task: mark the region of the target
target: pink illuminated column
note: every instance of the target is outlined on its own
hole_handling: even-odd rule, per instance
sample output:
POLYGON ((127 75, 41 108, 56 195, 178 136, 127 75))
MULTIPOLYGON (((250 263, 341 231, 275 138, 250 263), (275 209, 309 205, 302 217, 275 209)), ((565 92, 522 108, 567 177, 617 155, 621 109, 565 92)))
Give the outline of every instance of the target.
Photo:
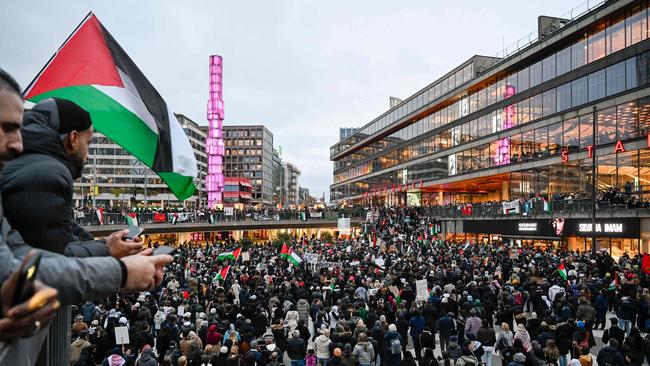
POLYGON ((206 145, 206 153, 208 157, 208 173, 206 179, 205 186, 208 197, 208 207, 214 208, 216 204, 223 203, 224 180, 223 169, 223 163, 225 152, 222 126, 224 117, 224 103, 222 99, 222 57, 217 55, 211 55, 209 69, 209 100, 207 106, 207 118, 209 123, 209 127, 206 145))

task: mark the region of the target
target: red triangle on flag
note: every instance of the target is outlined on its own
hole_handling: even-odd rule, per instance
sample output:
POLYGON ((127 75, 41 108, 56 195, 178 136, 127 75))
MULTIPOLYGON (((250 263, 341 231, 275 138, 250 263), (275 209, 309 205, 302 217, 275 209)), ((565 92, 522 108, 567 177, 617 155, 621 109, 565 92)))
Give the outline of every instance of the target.
POLYGON ((60 49, 56 53, 40 74, 36 78, 26 92, 25 99, 53 90, 71 86, 87 85, 124 86, 110 51, 105 40, 103 27, 94 14, 90 14, 60 49))

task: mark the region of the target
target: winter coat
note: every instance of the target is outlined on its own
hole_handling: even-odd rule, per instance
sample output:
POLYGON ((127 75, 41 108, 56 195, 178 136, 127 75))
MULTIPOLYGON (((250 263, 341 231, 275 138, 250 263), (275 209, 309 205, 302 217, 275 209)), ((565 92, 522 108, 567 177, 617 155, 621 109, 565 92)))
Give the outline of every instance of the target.
POLYGON ((299 320, 304 320, 306 325, 307 323, 309 318, 310 306, 309 302, 305 299, 299 299, 296 306, 296 310, 298 311, 299 316, 299 320))
POLYGON ((369 364, 375 357, 374 351, 372 346, 367 340, 362 342, 358 342, 355 346, 353 350, 353 354, 357 359, 358 363, 369 364))
POLYGON ((287 356, 292 360, 303 360, 306 356, 307 345, 303 339, 299 337, 297 338, 291 337, 287 342, 287 356))
POLYGON ((151 349, 144 351, 141 355, 140 359, 136 362, 136 366, 157 366, 159 365, 157 361, 153 355, 153 353, 151 349))
POLYGON ((70 361, 74 363, 78 360, 80 356, 83 349, 91 345, 91 343, 85 339, 79 338, 73 342, 70 347, 70 361))
POLYGON ((9 222, 31 246, 74 257, 108 256, 109 253, 104 241, 95 241, 92 235, 75 221, 72 196, 73 190, 73 176, 80 174, 65 149, 57 131, 48 122, 50 118, 57 118, 58 113, 52 113, 52 117, 43 112, 31 110, 24 113, 22 133, 23 141, 23 153, 7 163, 2 171, 0 179, 5 216, 9 222))
POLYGON ((328 337, 324 335, 320 335, 315 339, 314 344, 314 349, 316 353, 317 358, 322 359, 328 359, 330 356, 330 351, 329 346, 331 342, 331 341, 328 337))

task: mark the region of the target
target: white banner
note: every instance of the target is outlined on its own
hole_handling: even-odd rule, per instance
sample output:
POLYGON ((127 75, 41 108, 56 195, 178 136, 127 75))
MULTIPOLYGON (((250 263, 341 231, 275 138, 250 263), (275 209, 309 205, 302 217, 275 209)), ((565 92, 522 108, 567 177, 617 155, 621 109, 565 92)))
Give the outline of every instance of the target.
POLYGON ((520 212, 519 207, 519 203, 516 199, 512 201, 507 201, 502 203, 503 211, 504 214, 509 214, 514 213, 519 214, 520 212))
POLYGON ((350 235, 350 218, 339 218, 338 221, 338 229, 340 234, 343 235, 350 235))
POLYGON ((425 301, 427 300, 429 296, 428 289, 427 281, 426 279, 416 280, 416 300, 420 300, 425 301))
POLYGON ((233 216, 234 214, 234 208, 232 207, 225 207, 224 210, 224 215, 227 216, 233 216))
POLYGON ((305 253, 303 256, 304 260, 308 263, 311 264, 315 264, 319 261, 318 260, 319 255, 314 253, 305 253))
POLYGON ((321 218, 323 217, 323 213, 321 212, 310 212, 310 217, 313 218, 321 218))
POLYGON ((242 252, 241 257, 242 255, 242 259, 243 263, 245 261, 250 261, 250 254, 247 250, 246 252, 242 252))

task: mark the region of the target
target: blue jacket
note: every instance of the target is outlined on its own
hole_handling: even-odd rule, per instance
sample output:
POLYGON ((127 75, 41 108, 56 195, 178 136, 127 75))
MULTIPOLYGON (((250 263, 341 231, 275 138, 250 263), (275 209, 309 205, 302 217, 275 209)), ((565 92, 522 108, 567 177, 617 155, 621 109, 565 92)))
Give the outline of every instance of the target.
POLYGON ((413 337, 417 337, 423 332, 425 324, 425 320, 424 317, 420 316, 415 316, 410 319, 409 323, 410 329, 410 335, 413 337))
POLYGON ((440 336, 447 337, 448 337, 453 334, 455 334, 455 324, 453 319, 446 315, 439 319, 438 324, 438 329, 440 336))

